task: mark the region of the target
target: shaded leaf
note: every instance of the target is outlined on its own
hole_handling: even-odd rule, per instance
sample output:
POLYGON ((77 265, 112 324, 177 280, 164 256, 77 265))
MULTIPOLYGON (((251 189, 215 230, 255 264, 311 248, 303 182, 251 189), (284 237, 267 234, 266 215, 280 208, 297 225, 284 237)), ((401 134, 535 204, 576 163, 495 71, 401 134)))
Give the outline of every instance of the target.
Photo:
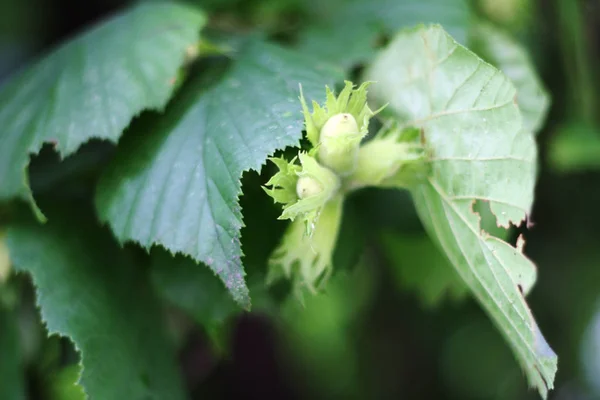
POLYGON ((436 307, 445 298, 458 301, 464 299, 468 293, 468 289, 448 260, 428 237, 421 235, 403 235, 391 233, 382 234, 381 242, 386 256, 391 264, 393 274, 397 277, 398 285, 407 290, 414 291, 425 307, 436 307))
POLYGON ((12 225, 7 232, 7 243, 16 270, 30 273, 37 288, 37 301, 49 333, 69 337, 81 353, 83 369, 79 382, 90 398, 99 399, 183 399, 184 395, 173 352, 163 331, 161 312, 145 278, 144 270, 133 263, 104 232, 94 228, 94 222, 71 211, 51 214, 52 221, 44 226, 25 221, 12 225))
POLYGON ((268 155, 279 149, 299 143, 302 129, 302 116, 298 100, 300 82, 307 97, 320 93, 325 85, 340 77, 338 71, 326 65, 272 45, 253 41, 243 52, 221 82, 200 95, 194 85, 174 101, 165 114, 145 124, 137 125, 121 144, 116 157, 100 181, 96 198, 97 209, 102 220, 107 221, 120 241, 134 240, 147 248, 159 243, 172 252, 181 252, 207 264, 223 281, 237 302, 247 309, 251 306, 242 266, 239 233, 243 223, 238 201, 241 172, 250 169, 259 170, 268 155))
POLYGON ((466 40, 470 14, 468 2, 464 0, 421 0, 417 2, 390 0, 376 0, 370 1, 352 0, 331 8, 326 13, 322 13, 311 25, 301 32, 298 45, 301 50, 307 52, 327 61, 333 62, 345 68, 349 68, 356 64, 369 61, 376 51, 376 47, 382 36, 394 34, 400 29, 420 23, 440 23, 463 44, 466 40))
POLYGON ((164 250, 158 249, 152 251, 152 265, 151 274, 153 284, 157 291, 163 297, 184 310, 192 316, 196 322, 207 327, 223 323, 225 319, 239 310, 220 280, 207 268, 200 266, 190 258, 179 255, 174 257, 164 250))
POLYGON ((325 22, 307 26, 300 34, 298 45, 299 50, 319 58, 336 64, 343 68, 347 69, 372 57, 376 50, 378 30, 374 27, 364 24, 354 24, 340 23, 336 25, 325 22))
POLYGON ((52 377, 51 386, 50 390, 52 394, 51 395, 53 400, 85 400, 87 397, 81 386, 77 384, 77 382, 81 373, 81 365, 74 364, 76 365, 70 365, 59 370, 52 377))
POLYGON ((164 107, 173 90, 178 68, 183 64, 187 46, 194 45, 205 19, 203 14, 191 8, 173 4, 147 3, 116 15, 65 44, 13 79, 0 90, 0 140, 2 144, 0 151, 0 201, 16 197, 31 198, 26 176, 30 153, 37 153, 44 143, 51 143, 63 158, 73 153, 84 143, 94 137, 116 142, 133 117, 146 108, 159 109, 164 107))
POLYGON ((412 191, 418 212, 428 232, 439 244, 471 291, 491 317, 512 347, 531 384, 545 397, 552 387, 557 367, 557 358, 544 339, 523 297, 535 282, 536 271, 533 263, 522 254, 522 242, 515 248, 481 230, 479 217, 471 210, 475 201, 487 201, 500 226, 519 224, 526 218, 531 209, 535 179, 536 149, 532 134, 522 129, 521 115, 514 101, 515 89, 504 75, 455 41, 438 25, 403 32, 380 54, 366 74, 368 79, 378 81, 371 91, 378 104, 389 102, 388 110, 403 124, 422 128, 429 157, 430 172, 412 191))
POLYGON ((550 98, 534 67, 533 62, 524 47, 509 35, 489 24, 479 23, 473 27, 470 37, 469 45, 472 50, 484 59, 498 68, 510 79, 517 89, 517 101, 523 117, 523 129, 537 134, 543 125, 550 105, 550 98))

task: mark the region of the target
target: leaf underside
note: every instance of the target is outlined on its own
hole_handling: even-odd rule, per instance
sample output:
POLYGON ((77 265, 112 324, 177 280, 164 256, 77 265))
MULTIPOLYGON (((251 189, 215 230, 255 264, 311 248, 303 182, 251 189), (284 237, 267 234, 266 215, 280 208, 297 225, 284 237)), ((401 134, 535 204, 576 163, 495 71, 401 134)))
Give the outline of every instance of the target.
POLYGON ((243 224, 238 200, 242 172, 250 169, 259 170, 267 157, 276 150, 298 143, 302 130, 302 116, 298 100, 300 82, 307 97, 317 96, 325 85, 341 78, 339 71, 328 66, 275 46, 257 42, 248 45, 221 82, 199 95, 191 83, 161 117, 134 126, 121 143, 116 157, 103 176, 97 189, 96 204, 101 220, 107 221, 120 242, 132 240, 147 248, 157 243, 174 253, 182 253, 206 264, 220 277, 236 301, 245 308, 251 307, 242 265, 239 233, 243 224))
POLYGON ((0 202, 16 197, 31 199, 26 174, 30 154, 39 152, 44 143, 51 143, 63 158, 75 152, 82 144, 93 138, 105 139, 116 142, 133 117, 146 108, 159 109, 164 107, 173 90, 178 70, 184 60, 186 48, 197 41, 199 31, 205 20, 204 15, 192 8, 173 4, 147 3, 117 15, 63 45, 0 88, 0 172, 0 202))
POLYGON ((44 225, 26 221, 17 223, 9 227, 6 238, 15 270, 30 273, 37 289, 37 301, 44 321, 50 334, 56 334, 70 338, 81 353, 82 373, 79 382, 91 399, 184 399, 183 386, 175 364, 175 356, 164 332, 160 308, 145 278, 144 271, 122 252, 106 232, 93 227, 95 222, 70 211, 51 214, 51 221, 44 225))
POLYGON ((529 381, 544 398, 552 387, 557 367, 557 358, 544 339, 525 301, 522 291, 531 286, 535 277, 535 266, 517 249, 481 230, 479 218, 471 209, 475 201, 487 201, 500 226, 519 225, 526 218, 532 205, 535 180, 536 149, 532 134, 522 128, 520 111, 515 102, 515 90, 511 82, 500 72, 457 43, 438 25, 401 32, 374 62, 366 74, 366 79, 377 81, 370 93, 378 104, 390 102, 387 110, 407 126, 422 128, 429 156, 429 176, 412 190, 419 215, 430 235, 436 240, 459 274, 510 344, 525 371, 529 381))

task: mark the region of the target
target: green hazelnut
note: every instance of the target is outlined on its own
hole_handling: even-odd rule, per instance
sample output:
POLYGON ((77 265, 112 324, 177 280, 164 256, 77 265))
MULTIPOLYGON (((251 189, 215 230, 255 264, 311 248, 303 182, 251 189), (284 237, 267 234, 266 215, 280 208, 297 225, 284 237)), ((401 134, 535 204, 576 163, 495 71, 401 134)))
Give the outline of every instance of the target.
POLYGON ((305 198, 317 195, 323 191, 323 187, 319 181, 309 176, 300 176, 297 182, 296 189, 297 194, 300 199, 305 199, 305 198))
POLYGON ((329 118, 321 130, 321 134, 320 139, 322 141, 327 138, 339 137, 343 135, 347 135, 351 134, 360 135, 358 125, 355 118, 351 114, 347 113, 341 113, 329 118))
POLYGON ((346 176, 354 171, 359 147, 364 134, 360 132, 357 122, 353 115, 348 113, 341 113, 335 115, 328 119, 321 130, 320 137, 320 145, 318 153, 318 160, 325 166, 342 176, 346 176))

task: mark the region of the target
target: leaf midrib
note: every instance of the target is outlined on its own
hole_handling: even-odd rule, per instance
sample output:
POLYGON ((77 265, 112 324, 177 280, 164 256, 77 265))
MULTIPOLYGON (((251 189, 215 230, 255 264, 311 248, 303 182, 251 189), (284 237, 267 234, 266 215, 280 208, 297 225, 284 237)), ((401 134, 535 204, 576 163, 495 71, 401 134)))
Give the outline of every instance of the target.
MULTIPOLYGON (((537 367, 538 362, 543 366, 543 360, 531 346, 522 333, 521 329, 518 329, 510 317, 500 305, 495 296, 491 295, 492 292, 485 286, 484 282, 480 277, 469 258, 463 249, 459 240, 456 240, 458 246, 469 266, 471 271, 484 289, 490 296, 499 311, 518 335, 520 339, 521 348, 524 347, 533 357, 535 368, 541 376, 545 386, 548 389, 545 378, 542 373, 537 367)), ((443 190, 428 177, 428 182, 440 196, 440 197, 459 217, 467 226, 476 237, 481 245, 482 239, 470 224, 465 220, 463 215, 456 209, 453 203, 448 200, 443 190)), ((510 305, 517 313, 525 324, 528 325, 528 321, 523 316, 506 294, 505 290, 499 282, 494 271, 490 268, 495 279, 510 305)), ((448 247, 439 230, 437 219, 430 218, 433 224, 441 245, 448 256, 453 253, 448 251, 448 247)), ((512 276, 508 272, 503 264, 485 243, 482 243, 503 268, 508 277, 512 280, 512 276)), ((427 196, 423 196, 427 207, 433 216, 432 210, 427 196)), ((452 231, 455 232, 451 218, 446 218, 452 231)), ((453 265, 458 265, 454 261, 453 265)))

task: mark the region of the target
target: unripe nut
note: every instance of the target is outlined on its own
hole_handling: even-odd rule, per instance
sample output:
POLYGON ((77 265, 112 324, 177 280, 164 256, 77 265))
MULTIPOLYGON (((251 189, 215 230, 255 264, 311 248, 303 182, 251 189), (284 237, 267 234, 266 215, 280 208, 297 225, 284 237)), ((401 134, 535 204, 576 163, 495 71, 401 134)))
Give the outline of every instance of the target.
POLYGON ((359 134, 359 129, 357 123, 355 119, 351 114, 347 113, 340 113, 342 114, 337 114, 327 120, 321 130, 321 140, 332 137, 336 137, 341 135, 352 134, 359 134))
POLYGON ((316 195, 322 192, 323 188, 319 181, 309 176, 300 176, 297 182, 296 189, 298 197, 302 199, 316 195))
POLYGON ((321 131, 318 159, 321 164, 329 168, 341 176, 349 175, 355 169, 356 159, 361 140, 363 135, 360 132, 354 116, 348 113, 341 113, 333 116, 325 123, 321 131))

